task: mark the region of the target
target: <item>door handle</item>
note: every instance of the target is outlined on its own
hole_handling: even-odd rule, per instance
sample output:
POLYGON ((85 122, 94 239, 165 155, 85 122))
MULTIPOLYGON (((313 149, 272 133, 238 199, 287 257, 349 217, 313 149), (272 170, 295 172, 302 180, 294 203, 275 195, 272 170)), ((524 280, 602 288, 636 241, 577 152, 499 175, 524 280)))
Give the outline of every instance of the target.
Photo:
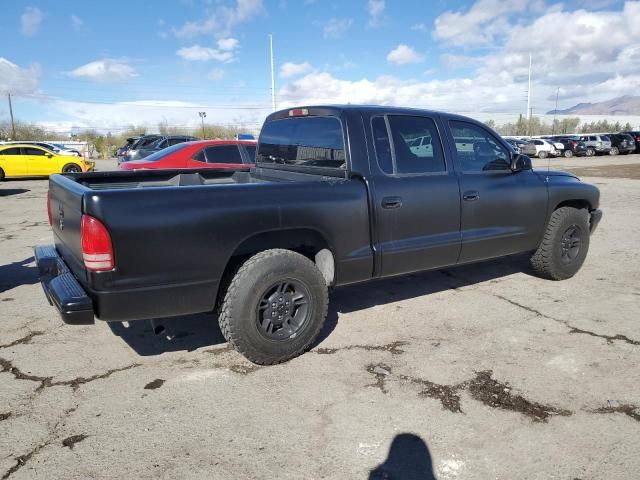
POLYGON ((386 209, 393 209, 400 208, 402 205, 402 201, 401 197, 384 197, 382 200, 382 207, 386 209))
POLYGON ((479 193, 476 191, 468 191, 463 193, 463 200, 466 201, 475 201, 479 199, 479 193))

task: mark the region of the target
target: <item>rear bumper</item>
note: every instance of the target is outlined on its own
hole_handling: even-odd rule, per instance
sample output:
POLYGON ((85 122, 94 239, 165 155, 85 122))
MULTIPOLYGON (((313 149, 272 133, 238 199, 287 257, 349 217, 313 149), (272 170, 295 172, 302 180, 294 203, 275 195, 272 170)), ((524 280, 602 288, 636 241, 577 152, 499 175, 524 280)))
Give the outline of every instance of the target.
POLYGON ((94 323, 94 313, 92 301, 73 275, 53 245, 39 246, 35 248, 35 257, 42 287, 50 304, 56 307, 63 321, 68 324, 77 325, 86 325, 94 323))
POLYGON ((602 211, 599 209, 595 209, 590 212, 590 233, 594 233, 602 217, 602 211))

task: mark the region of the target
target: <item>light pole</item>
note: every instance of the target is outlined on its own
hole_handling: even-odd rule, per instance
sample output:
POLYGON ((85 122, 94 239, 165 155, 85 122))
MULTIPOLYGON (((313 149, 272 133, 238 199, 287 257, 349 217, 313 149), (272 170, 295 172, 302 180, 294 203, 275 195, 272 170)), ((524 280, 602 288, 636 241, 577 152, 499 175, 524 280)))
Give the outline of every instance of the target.
POLYGON ((202 134, 203 140, 205 139, 204 120, 205 117, 206 119, 206 112, 198 112, 199 115, 201 119, 202 130, 202 134))

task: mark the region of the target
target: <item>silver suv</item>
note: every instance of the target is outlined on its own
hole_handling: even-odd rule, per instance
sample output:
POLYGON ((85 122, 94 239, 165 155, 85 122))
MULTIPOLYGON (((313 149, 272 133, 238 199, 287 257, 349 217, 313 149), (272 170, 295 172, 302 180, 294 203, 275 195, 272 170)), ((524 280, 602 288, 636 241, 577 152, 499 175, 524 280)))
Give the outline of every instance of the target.
POLYGON ((579 140, 584 142, 587 148, 586 153, 587 156, 593 156, 597 154, 609 154, 611 147, 611 142, 608 136, 604 135, 596 134, 591 134, 587 135, 580 135, 579 140))

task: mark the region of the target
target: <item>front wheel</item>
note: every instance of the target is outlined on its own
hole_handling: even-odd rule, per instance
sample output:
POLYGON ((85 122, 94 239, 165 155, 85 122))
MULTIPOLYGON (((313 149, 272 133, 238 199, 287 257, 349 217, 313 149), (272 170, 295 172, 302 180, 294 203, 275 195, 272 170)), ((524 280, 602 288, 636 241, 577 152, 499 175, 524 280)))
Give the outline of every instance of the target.
POLYGON ((582 265, 588 252, 590 237, 588 214, 587 209, 578 209, 571 207, 561 207, 553 212, 548 224, 542 241, 538 248, 531 258, 531 264, 535 272, 541 277, 553 280, 561 280, 570 278, 576 274, 582 265))
POLYGON ((63 167, 62 172, 65 173, 80 173, 83 171, 82 170, 78 165, 74 164, 68 164, 63 167))
POLYGON ((248 259, 237 271, 230 283, 220 309, 219 322, 223 334, 238 352, 254 363, 265 365, 281 363, 305 352, 317 337, 327 316, 328 294, 325 279, 314 263, 299 253, 281 249, 273 249, 261 252, 248 259))
POLYGON ((571 158, 573 155, 573 151, 569 149, 565 149, 563 154, 565 158, 571 158))
POLYGON ((546 151, 542 150, 539 153, 538 151, 538 156, 540 159, 544 159, 547 158, 548 154, 546 151))

